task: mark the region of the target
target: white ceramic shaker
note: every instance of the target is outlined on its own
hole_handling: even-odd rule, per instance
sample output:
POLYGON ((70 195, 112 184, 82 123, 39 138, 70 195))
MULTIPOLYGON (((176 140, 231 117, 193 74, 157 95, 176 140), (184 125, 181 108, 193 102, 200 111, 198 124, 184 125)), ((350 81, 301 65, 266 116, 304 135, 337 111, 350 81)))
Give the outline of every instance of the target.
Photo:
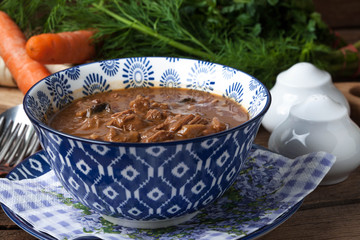
POLYGON ((290 158, 294 158, 298 156, 313 152, 324 151, 332 154, 336 156, 336 161, 321 183, 321 185, 326 185, 335 184, 344 181, 352 171, 354 171, 360 164, 360 129, 349 117, 347 108, 325 95, 320 94, 310 96, 303 102, 293 106, 290 110, 287 119, 277 126, 271 134, 269 140, 269 149, 290 158))
POLYGON ((348 113, 350 113, 350 109, 349 104, 344 96, 333 84, 331 76, 327 71, 321 70, 314 66, 313 64, 305 62, 301 62, 294 65, 287 70, 280 73, 277 77, 275 85, 270 91, 272 98, 272 103, 262 122, 263 126, 267 131, 272 132, 278 124, 279 124, 287 118, 290 108, 294 105, 305 100, 309 96, 318 93, 327 95, 336 101, 344 105, 347 109, 348 113))

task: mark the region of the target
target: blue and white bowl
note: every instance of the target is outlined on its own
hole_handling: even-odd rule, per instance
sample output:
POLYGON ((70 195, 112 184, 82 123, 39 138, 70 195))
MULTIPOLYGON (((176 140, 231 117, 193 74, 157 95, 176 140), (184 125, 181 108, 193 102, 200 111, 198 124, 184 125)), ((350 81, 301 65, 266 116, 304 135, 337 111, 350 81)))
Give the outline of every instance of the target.
POLYGON ((103 61, 77 66, 58 72, 43 79, 28 91, 24 99, 25 111, 35 127, 43 148, 46 152, 52 168, 64 187, 68 191, 84 205, 102 214, 104 218, 119 225, 143 228, 158 228, 177 224, 189 219, 202 209, 217 199, 231 186, 242 167, 255 138, 262 119, 270 104, 270 94, 263 84, 252 76, 238 70, 209 62, 188 59, 157 57, 138 57, 103 61), (233 99, 243 105, 250 113, 250 120, 234 128, 212 135, 186 140, 156 143, 116 143, 85 139, 60 132, 49 127, 47 123, 48 117, 76 99, 99 92, 136 87, 156 87, 175 88, 189 88, 219 94, 233 99))

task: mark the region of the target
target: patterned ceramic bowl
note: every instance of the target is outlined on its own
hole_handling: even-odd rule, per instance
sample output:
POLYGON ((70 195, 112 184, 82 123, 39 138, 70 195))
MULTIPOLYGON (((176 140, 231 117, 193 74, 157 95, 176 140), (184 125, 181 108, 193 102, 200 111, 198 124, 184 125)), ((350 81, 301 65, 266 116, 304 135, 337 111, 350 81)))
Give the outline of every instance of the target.
POLYGON ((51 166, 65 188, 84 205, 102 214, 104 218, 119 225, 143 228, 159 228, 177 224, 191 218, 200 209, 205 207, 221 196, 230 186, 241 169, 258 130, 262 119, 270 104, 270 94, 263 84, 253 77, 240 71, 224 66, 208 62, 186 59, 154 57, 142 57, 136 58, 118 59, 98 62, 77 66, 55 73, 42 80, 29 90, 24 99, 25 111, 37 130, 43 148, 46 152, 51 166), (218 94, 231 98, 240 103, 248 110, 251 119, 245 123, 234 128, 212 135, 187 140, 157 143, 115 143, 84 139, 62 133, 51 128, 47 124, 48 116, 78 98, 100 92, 133 87, 189 88, 218 94))

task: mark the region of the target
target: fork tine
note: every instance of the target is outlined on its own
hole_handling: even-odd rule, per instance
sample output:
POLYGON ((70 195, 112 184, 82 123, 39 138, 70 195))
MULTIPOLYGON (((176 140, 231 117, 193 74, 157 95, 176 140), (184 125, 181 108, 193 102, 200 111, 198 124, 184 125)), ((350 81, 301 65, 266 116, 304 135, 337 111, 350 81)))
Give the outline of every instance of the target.
POLYGON ((3 140, 5 135, 5 122, 6 120, 4 116, 1 116, 0 121, 0 148, 1 150, 3 140))
POLYGON ((24 156, 29 156, 33 154, 37 150, 39 143, 37 136, 35 133, 35 132, 30 126, 30 131, 31 131, 30 135, 28 139, 24 145, 22 149, 16 157, 16 161, 13 162, 15 166, 21 162, 24 158, 24 156))
MULTIPOLYGON (((16 126, 15 130, 11 133, 9 142, 11 142, 10 145, 9 149, 7 149, 7 153, 5 155, 3 159, 4 162, 5 160, 5 165, 8 165, 14 158, 18 153, 20 146, 23 142, 21 138, 26 132, 26 128, 24 125, 23 127, 21 123, 18 123, 16 126)), ((4 150, 6 150, 5 147, 4 150)))
POLYGON ((34 136, 32 138, 32 144, 29 146, 27 156, 31 156, 32 155, 39 149, 40 145, 40 141, 36 134, 34 134, 34 136))
MULTIPOLYGON (((1 148, 4 147, 5 143, 5 139, 8 139, 10 134, 11 134, 11 131, 13 127, 14 121, 12 120, 10 120, 8 125, 5 130, 0 137, 0 150, 1 152, 1 148)), ((5 127, 5 117, 4 119, 4 129, 5 127)), ((0 159, 1 161, 1 157, 0 159)))
MULTIPOLYGON (((13 132, 10 131, 10 138, 4 145, 0 152, 0 163, 4 160, 6 155, 10 152, 14 142, 17 137, 18 131, 19 133, 20 124, 18 123, 15 128, 13 132)), ((8 138, 3 138, 6 139, 8 138)))
POLYGON ((33 155, 38 149, 40 144, 39 137, 38 139, 36 132, 35 134, 35 130, 33 130, 31 134, 31 137, 29 141, 30 142, 25 155, 28 156, 33 155))
POLYGON ((15 163, 13 163, 15 158, 15 157, 19 155, 22 151, 20 148, 21 145, 24 145, 25 138, 27 130, 29 127, 26 123, 21 130, 20 134, 17 137, 16 142, 13 146, 12 150, 11 150, 9 155, 7 157, 6 165, 7 164, 11 166, 15 163))
POLYGON ((2 134, 5 123, 5 118, 6 117, 2 116, 0 118, 0 134, 2 134))
POLYGON ((36 152, 39 148, 40 142, 36 134, 34 127, 26 120, 26 116, 21 112, 22 108, 18 106, 16 106, 4 112, 4 114, 0 114, 0 167, 2 168, 7 167, 9 170, 19 163, 26 157, 36 152))

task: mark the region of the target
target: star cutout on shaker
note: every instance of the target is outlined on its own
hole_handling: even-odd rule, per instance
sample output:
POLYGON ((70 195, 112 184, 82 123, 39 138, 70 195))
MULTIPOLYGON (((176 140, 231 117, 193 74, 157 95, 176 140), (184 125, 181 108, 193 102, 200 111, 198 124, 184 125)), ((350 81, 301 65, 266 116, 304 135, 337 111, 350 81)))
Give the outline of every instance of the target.
POLYGON ((306 146, 305 139, 306 141, 306 137, 310 135, 310 133, 300 134, 296 134, 295 130, 293 128, 292 135, 293 135, 289 140, 284 143, 287 144, 292 141, 295 140, 299 141, 302 145, 306 146))

